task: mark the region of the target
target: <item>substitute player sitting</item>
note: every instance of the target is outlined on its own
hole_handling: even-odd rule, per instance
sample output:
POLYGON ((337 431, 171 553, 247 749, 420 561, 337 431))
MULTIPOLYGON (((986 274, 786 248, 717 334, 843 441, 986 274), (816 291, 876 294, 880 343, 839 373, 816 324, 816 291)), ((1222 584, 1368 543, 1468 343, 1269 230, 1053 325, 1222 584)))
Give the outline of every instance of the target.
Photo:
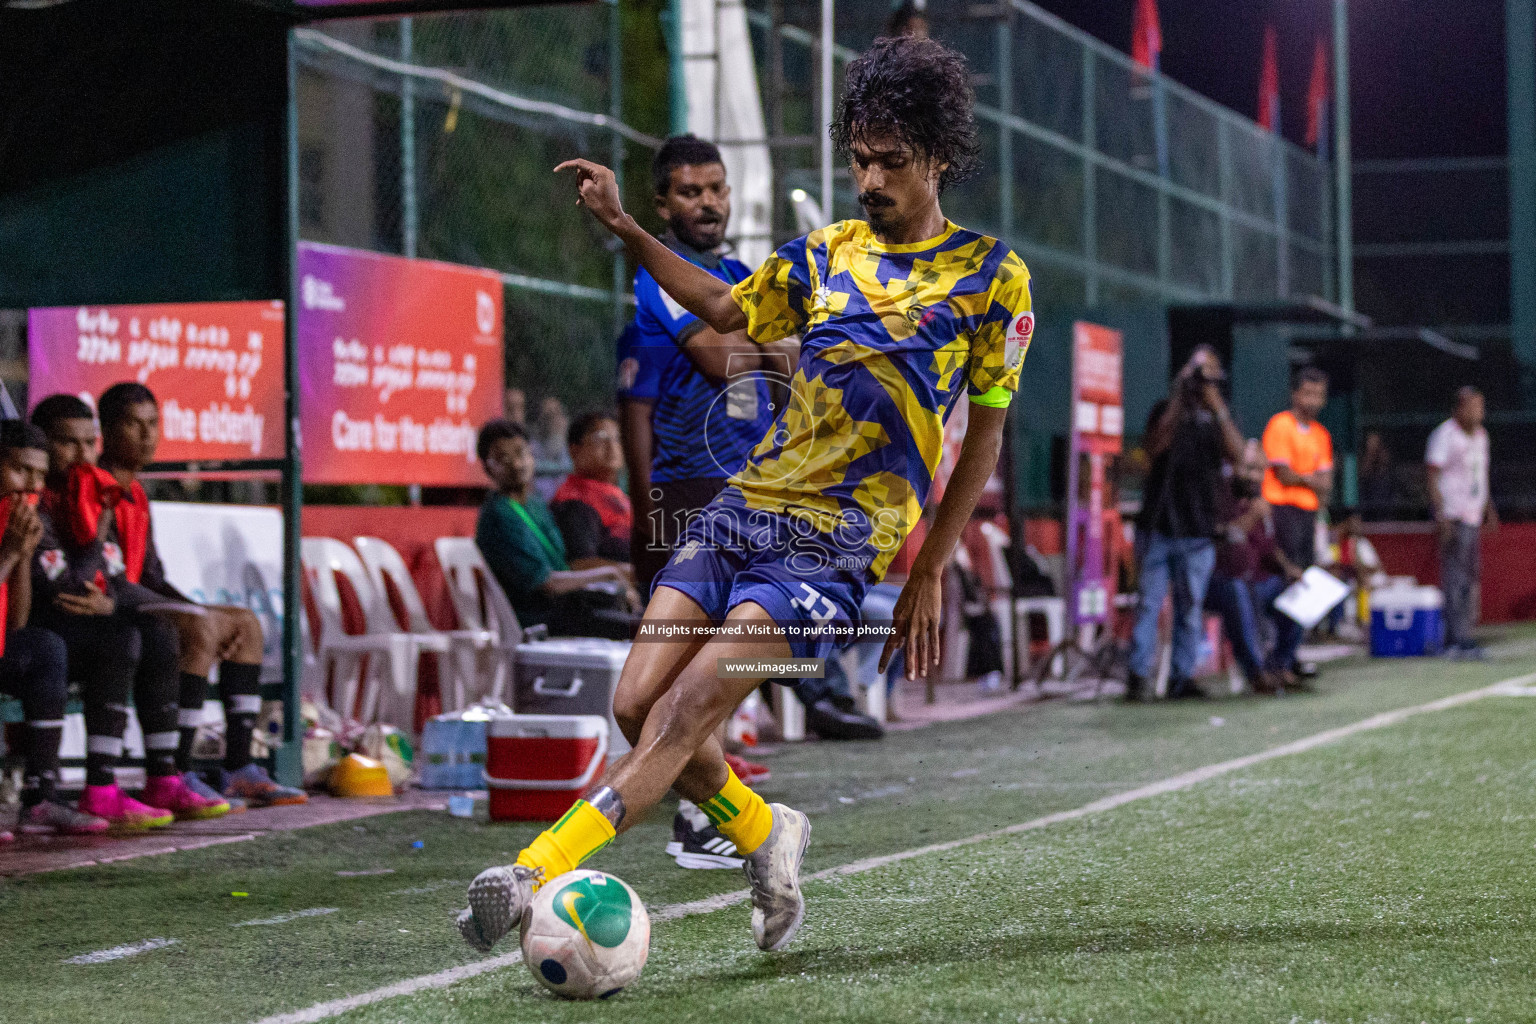
POLYGON ((671 787, 700 805, 746 858, 754 937, 762 950, 781 950, 797 932, 805 909, 798 876, 811 829, 804 813, 764 801, 731 773, 713 730, 771 672, 717 673, 717 661, 824 657, 833 641, 806 629, 815 624, 851 627, 866 589, 880 579, 922 510, 941 451, 944 419, 964 394, 973 405, 964 446, 933 526, 895 608, 896 629, 883 651, 881 669, 904 643, 909 675, 926 673, 939 657, 941 573, 999 455, 1004 419, 1032 329, 1027 269, 1004 244, 947 222, 938 203, 943 190, 974 170, 978 145, 965 59, 935 41, 901 38, 881 40, 847 68, 846 91, 832 132, 846 154, 867 220, 842 221, 785 245, 749 278, 733 287, 678 256, 623 212, 612 171, 582 159, 560 165, 577 171, 581 201, 675 300, 722 335, 743 329, 760 345, 798 334, 803 338, 790 401, 741 471, 693 524, 657 581, 641 629, 679 623, 727 627, 714 636, 635 644, 615 694, 615 716, 635 748, 608 769, 598 788, 519 854, 515 865, 488 869, 474 880, 458 927, 468 943, 485 950, 518 925, 538 885, 574 868, 646 814, 671 787))

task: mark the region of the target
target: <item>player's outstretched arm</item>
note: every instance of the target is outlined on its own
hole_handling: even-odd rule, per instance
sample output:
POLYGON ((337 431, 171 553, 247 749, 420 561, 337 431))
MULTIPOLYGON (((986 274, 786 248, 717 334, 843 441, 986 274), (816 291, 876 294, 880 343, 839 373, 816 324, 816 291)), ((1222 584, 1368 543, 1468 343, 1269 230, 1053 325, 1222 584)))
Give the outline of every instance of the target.
POLYGON ((940 639, 943 572, 986 484, 998 465, 1007 408, 970 404, 967 427, 959 457, 936 514, 934 525, 922 546, 893 611, 894 629, 882 652, 878 669, 883 674, 898 647, 904 646, 908 679, 920 678, 939 666, 941 660, 940 639))
POLYGON ((579 204, 587 207, 599 222, 623 242, 629 251, 671 297, 722 336, 748 327, 746 318, 731 296, 731 286, 675 254, 623 210, 614 173, 608 168, 582 158, 560 163, 554 171, 576 170, 579 204))

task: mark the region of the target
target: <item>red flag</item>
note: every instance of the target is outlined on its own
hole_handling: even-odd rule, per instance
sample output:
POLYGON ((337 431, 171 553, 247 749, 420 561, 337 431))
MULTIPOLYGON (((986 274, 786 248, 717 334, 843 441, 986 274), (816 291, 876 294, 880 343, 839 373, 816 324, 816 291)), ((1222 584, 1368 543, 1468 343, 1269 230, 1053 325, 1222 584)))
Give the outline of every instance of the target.
POLYGON ((1160 24, 1156 0, 1136 0, 1133 22, 1132 57, 1136 63, 1150 70, 1158 69, 1160 62, 1160 53, 1162 44, 1160 24))
POLYGON ((1327 51, 1324 38, 1319 34, 1315 44, 1313 64, 1308 90, 1308 115, 1306 139, 1306 145, 1310 147, 1317 146, 1324 131, 1324 121, 1329 94, 1327 51))
POLYGON ((1257 120, 1260 127, 1271 132, 1278 132, 1280 127, 1280 99, 1276 33, 1273 25, 1266 25, 1263 40, 1263 59, 1259 83, 1258 111, 1257 120))

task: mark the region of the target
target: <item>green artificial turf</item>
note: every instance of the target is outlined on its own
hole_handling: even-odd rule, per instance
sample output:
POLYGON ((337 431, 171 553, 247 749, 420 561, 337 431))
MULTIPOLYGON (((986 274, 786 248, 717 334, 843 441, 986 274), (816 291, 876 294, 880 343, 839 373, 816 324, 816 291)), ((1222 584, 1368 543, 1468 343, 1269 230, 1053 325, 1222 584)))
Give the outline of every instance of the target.
MULTIPOLYGON (((1536 699, 1499 696, 1070 823, 810 886, 807 926, 788 952, 769 956, 752 947, 744 905, 657 926, 645 976, 611 1004, 561 1004, 544 995, 521 966, 350 1013, 347 1022, 910 1020, 1510 1021, 1536 1019, 1529 876, 1536 856, 1536 699)), ((536 828, 472 823, 421 811, 261 838, 250 842, 0 883, 0 1020, 51 1022, 244 1022, 481 959, 459 942, 450 925, 467 880, 486 864, 510 859, 536 828), (150 938, 175 938, 178 944, 108 964, 66 965, 70 956, 150 938), (335 912, 236 929, 233 924, 331 907, 335 912), (336 873, 380 868, 394 874, 338 877, 336 873)), ((1318 696, 1145 707, 1051 704, 889 737, 879 744, 807 744, 781 752, 763 794, 808 809, 815 826, 808 871, 1001 827, 1398 707, 1420 703, 1536 668, 1527 632, 1503 644, 1504 659, 1481 665, 1360 660, 1329 670, 1318 696)), ((670 813, 657 814, 591 863, 626 878, 652 907, 742 888, 738 872, 682 872, 661 854, 670 813)))

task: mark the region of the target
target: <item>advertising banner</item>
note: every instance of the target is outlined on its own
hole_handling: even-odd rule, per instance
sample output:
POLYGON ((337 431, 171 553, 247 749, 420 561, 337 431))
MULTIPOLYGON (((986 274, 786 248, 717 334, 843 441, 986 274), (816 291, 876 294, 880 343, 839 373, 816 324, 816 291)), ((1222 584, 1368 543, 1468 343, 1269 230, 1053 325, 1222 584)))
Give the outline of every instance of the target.
POLYGON ((1073 434, 1082 451, 1103 454, 1118 454, 1122 449, 1124 422, 1122 387, 1123 342, 1121 332, 1094 324, 1079 322, 1074 324, 1073 392, 1073 434))
POLYGON ((1069 460, 1067 563, 1070 574, 1070 614, 1075 624, 1107 622, 1110 610, 1110 581, 1105 557, 1106 459, 1122 452, 1124 419, 1122 391, 1123 337, 1120 331, 1084 322, 1076 322, 1073 330, 1072 419, 1069 460))
POLYGON ((284 305, 279 300, 169 304, 33 308, 28 315, 29 398, 32 404, 59 391, 80 396, 91 404, 111 385, 130 380, 145 384, 160 400, 162 434, 157 461, 198 461, 279 458, 283 453, 283 353, 284 305))
POLYGON ((315 483, 364 483, 448 486, 483 484, 475 455, 477 427, 500 414, 503 376, 502 282, 494 271, 302 242, 299 248, 298 368, 304 481, 315 483))

